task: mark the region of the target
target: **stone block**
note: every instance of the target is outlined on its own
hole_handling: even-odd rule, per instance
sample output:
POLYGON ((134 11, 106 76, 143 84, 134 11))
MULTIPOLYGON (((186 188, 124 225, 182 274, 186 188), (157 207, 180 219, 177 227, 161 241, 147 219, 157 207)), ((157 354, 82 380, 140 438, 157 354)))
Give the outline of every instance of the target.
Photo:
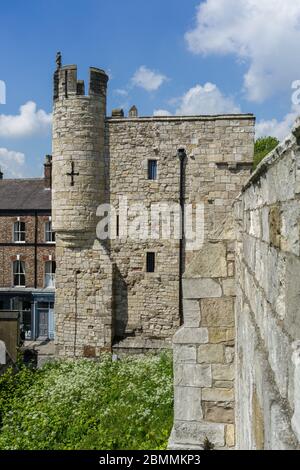
POLYGON ((235 296, 236 294, 236 280, 233 278, 228 278, 222 280, 223 293, 225 297, 235 296))
POLYGON ((212 343, 228 343, 233 341, 235 336, 235 329, 233 328, 210 328, 208 329, 209 337, 209 342, 212 343))
POLYGON ((230 447, 234 447, 235 445, 235 426, 232 424, 230 424, 226 426, 225 433, 225 438, 226 446, 230 447))
POLYGON ((208 341, 208 332, 207 328, 187 328, 183 326, 176 332, 173 338, 173 343, 176 344, 198 344, 207 343, 208 341))
POLYGON ((171 441, 174 443, 203 445, 206 438, 217 447, 223 447, 225 443, 225 425, 222 424, 208 423, 188 422, 182 421, 175 421, 171 437, 171 441))
POLYGON ((0 340, 0 363, 1 365, 5 365, 6 363, 6 346, 4 342, 5 341, 0 340))
POLYGON ((190 299, 213 298, 217 298, 222 296, 222 290, 220 284, 216 281, 212 279, 198 279, 190 278, 192 279, 185 278, 187 279, 183 279, 183 296, 186 300, 190 299))
POLYGON ((281 234, 281 213, 280 208, 278 205, 274 205, 270 207, 269 216, 269 232, 270 244, 277 248, 280 248, 281 234))
POLYGON ((263 450, 264 448, 264 423, 263 412, 261 406, 259 402, 258 397, 256 390, 255 388, 252 394, 252 428, 255 441, 255 446, 256 450, 263 450))
POLYGON ((230 381, 234 380, 235 371, 234 366, 233 364, 227 364, 225 365, 221 364, 217 364, 212 366, 212 374, 213 380, 222 381, 230 381))
POLYGON ((194 328, 200 327, 201 316, 200 313, 200 306, 199 301, 195 300, 183 300, 183 308, 184 326, 187 327, 196 327, 194 328))
POLYGON ((228 388, 233 388, 233 381, 213 381, 213 387, 218 388, 225 388, 230 389, 228 388))
POLYGON ((201 300, 202 326, 215 327, 234 327, 234 317, 233 298, 221 298, 219 299, 205 299, 201 300))
POLYGON ((174 369, 174 386, 193 387, 211 387, 212 381, 211 366, 207 365, 193 364, 175 364, 174 369))
POLYGON ((227 403, 209 402, 202 402, 203 410, 204 420, 217 423, 234 423, 234 411, 233 406, 227 403))
POLYGON ((201 388, 193 387, 186 387, 176 386, 174 392, 174 412, 175 420, 186 421, 200 421, 203 417, 201 403, 201 388))
POLYGON ((188 344, 184 345, 180 344, 173 344, 173 352, 174 364, 185 363, 196 363, 197 355, 197 349, 196 345, 188 344))
POLYGON ((224 349, 223 345, 219 344, 207 344, 199 346, 198 351, 197 363, 223 363, 224 361, 224 349))
POLYGON ((226 249, 225 244, 222 242, 215 243, 209 242, 205 243, 203 247, 188 266, 186 270, 185 276, 189 278, 210 278, 227 277, 226 249))
POLYGON ((234 401, 234 393, 233 389, 226 389, 220 388, 222 389, 214 388, 204 388, 202 392, 202 397, 203 401, 227 402, 231 402, 234 401))

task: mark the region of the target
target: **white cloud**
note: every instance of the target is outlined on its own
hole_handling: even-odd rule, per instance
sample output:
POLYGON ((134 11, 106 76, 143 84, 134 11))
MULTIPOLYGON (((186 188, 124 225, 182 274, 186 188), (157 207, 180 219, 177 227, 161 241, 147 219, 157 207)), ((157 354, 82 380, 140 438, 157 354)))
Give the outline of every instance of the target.
POLYGON ((25 162, 25 156, 23 153, 10 150, 6 148, 0 148, 0 166, 4 174, 4 177, 22 177, 22 167, 25 162))
POLYGON ((114 92, 115 93, 121 96, 128 96, 128 91, 124 89, 115 89, 114 92))
POLYGON ((215 54, 232 54, 249 64, 248 70, 244 77, 244 84, 249 100, 260 102, 271 96, 275 93, 289 88, 292 81, 300 78, 300 56, 299 52, 300 34, 300 2, 293 0, 207 0, 198 6, 196 27, 185 35, 190 50, 195 53, 204 55, 215 54))
POLYGON ((240 112, 239 106, 235 104, 232 98, 224 96, 216 85, 209 82, 202 86, 199 84, 187 91, 179 100, 180 104, 176 111, 176 115, 209 115, 213 114, 236 113, 240 112))
POLYGON ((153 115, 154 116, 170 116, 172 115, 171 112, 168 111, 163 109, 157 109, 159 110, 154 110, 153 115))
POLYGON ((20 107, 18 115, 10 115, 0 114, 0 136, 10 138, 26 137, 35 134, 47 131, 50 129, 52 118, 52 114, 48 114, 42 109, 37 110, 37 105, 33 101, 29 101, 20 107))
POLYGON ((265 120, 260 120, 256 125, 256 138, 267 136, 277 137, 280 141, 287 137, 290 133, 294 123, 296 119, 300 114, 300 105, 293 105, 291 111, 284 117, 282 121, 278 121, 277 119, 265 120))
POLYGON ((141 66, 134 74, 131 80, 132 84, 136 86, 140 87, 148 91, 154 91, 158 89, 167 79, 167 77, 161 74, 149 69, 145 66, 141 66))

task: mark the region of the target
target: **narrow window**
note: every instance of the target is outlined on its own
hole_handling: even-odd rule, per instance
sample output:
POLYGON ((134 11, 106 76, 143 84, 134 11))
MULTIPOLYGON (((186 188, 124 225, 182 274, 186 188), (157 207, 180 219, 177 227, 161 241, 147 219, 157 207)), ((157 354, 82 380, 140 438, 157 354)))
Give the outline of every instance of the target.
POLYGON ((25 262, 18 260, 13 262, 13 283, 15 287, 25 287, 25 262))
POLYGON ((147 252, 146 265, 146 271, 150 273, 156 272, 155 271, 155 253, 153 252, 147 252))
POLYGON ((45 239, 47 243, 54 243, 55 241, 55 232, 52 231, 52 223, 51 221, 47 221, 45 224, 45 239))
POLYGON ((148 160, 148 179, 151 180, 156 180, 157 178, 157 160, 148 160))
POLYGON ((13 233, 15 243, 20 243, 25 242, 26 231, 25 222, 22 222, 18 221, 14 223, 14 235, 13 233))
POLYGON ((117 215, 116 218, 116 236, 119 237, 119 215, 117 215))
POLYGON ((53 261, 47 261, 45 264, 45 288, 54 288, 55 286, 55 281, 56 263, 53 261))

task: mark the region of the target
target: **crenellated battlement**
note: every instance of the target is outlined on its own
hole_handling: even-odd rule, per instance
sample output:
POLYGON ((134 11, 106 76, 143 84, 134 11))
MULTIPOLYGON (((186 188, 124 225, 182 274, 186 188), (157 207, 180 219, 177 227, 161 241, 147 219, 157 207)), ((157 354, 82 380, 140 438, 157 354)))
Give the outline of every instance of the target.
MULTIPOLYGON (((54 101, 61 99, 65 99, 78 96, 79 97, 85 96, 85 84, 83 80, 77 80, 77 65, 72 64, 63 66, 59 65, 54 74, 54 90, 53 97, 54 101)), ((88 97, 105 97, 108 77, 104 70, 90 66, 89 73, 89 78, 88 97)))

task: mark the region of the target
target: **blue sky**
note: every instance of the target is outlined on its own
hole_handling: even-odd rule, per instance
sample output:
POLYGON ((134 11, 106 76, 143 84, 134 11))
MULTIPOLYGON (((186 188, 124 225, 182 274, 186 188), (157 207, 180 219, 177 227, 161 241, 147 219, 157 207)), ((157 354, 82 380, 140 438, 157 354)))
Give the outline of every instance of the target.
POLYGON ((184 0, 80 0, 12 0, 0 3, 0 26, 0 79, 6 83, 6 104, 0 104, 0 162, 6 177, 21 176, 41 176, 44 155, 51 152, 52 75, 55 65, 55 55, 58 50, 62 52, 64 64, 77 63, 80 78, 86 79, 89 65, 104 68, 111 77, 109 82, 108 115, 112 108, 123 106, 126 112, 133 103, 138 107, 140 115, 165 114, 212 114, 224 112, 253 112, 257 117, 257 135, 272 134, 281 138, 287 133, 299 110, 291 102, 291 83, 300 79, 300 60, 298 50, 300 38, 300 6, 292 0, 184 0))

